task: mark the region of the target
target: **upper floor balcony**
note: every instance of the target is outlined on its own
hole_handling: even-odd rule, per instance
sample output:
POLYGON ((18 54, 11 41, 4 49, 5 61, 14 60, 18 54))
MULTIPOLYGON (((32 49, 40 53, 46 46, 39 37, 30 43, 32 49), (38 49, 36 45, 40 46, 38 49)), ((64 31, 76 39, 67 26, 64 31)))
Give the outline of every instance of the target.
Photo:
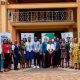
POLYGON ((13 12, 10 14, 10 18, 13 23, 21 23, 34 22, 73 22, 74 20, 73 14, 73 10, 61 10, 57 11, 22 11, 24 12, 21 11, 13 12))
POLYGON ((78 0, 9 0, 7 1, 11 4, 17 3, 17 4, 30 3, 59 3, 62 2, 60 3, 65 2, 76 2, 78 0))

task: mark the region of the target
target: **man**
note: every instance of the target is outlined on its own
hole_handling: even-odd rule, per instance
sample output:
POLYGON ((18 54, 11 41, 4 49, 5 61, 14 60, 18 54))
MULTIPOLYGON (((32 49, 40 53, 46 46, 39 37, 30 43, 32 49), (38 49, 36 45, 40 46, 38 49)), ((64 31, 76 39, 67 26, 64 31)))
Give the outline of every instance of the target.
POLYGON ((12 48, 14 59, 14 70, 18 70, 18 66, 19 56, 19 47, 16 40, 15 41, 13 46, 12 44, 12 48))
POLYGON ((66 48, 68 56, 67 54, 68 57, 67 58, 68 67, 69 67, 69 63, 70 57, 70 51, 69 53, 70 49, 70 37, 67 37, 66 48))
POLYGON ((40 61, 39 66, 42 67, 42 61, 43 57, 42 52, 42 46, 41 39, 39 39, 40 45, 40 53, 39 57, 40 61))
POLYGON ((39 42, 37 37, 35 37, 34 42, 34 46, 33 44, 34 48, 34 69, 35 67, 39 68, 40 60, 39 58, 41 57, 39 57, 40 53, 40 42, 39 42))
POLYGON ((45 69, 46 67, 46 60, 47 48, 47 39, 45 37, 44 40, 42 44, 42 49, 43 59, 42 63, 44 64, 42 64, 45 69))
POLYGON ((31 67, 32 63, 32 59, 34 58, 33 49, 33 43, 31 41, 31 37, 28 37, 28 41, 25 43, 26 51, 26 67, 31 67))
POLYGON ((53 43, 55 47, 55 49, 53 57, 53 67, 57 67, 58 64, 59 66, 59 61, 60 57, 59 59, 60 55, 60 48, 59 39, 55 37, 54 38, 54 43, 53 43))

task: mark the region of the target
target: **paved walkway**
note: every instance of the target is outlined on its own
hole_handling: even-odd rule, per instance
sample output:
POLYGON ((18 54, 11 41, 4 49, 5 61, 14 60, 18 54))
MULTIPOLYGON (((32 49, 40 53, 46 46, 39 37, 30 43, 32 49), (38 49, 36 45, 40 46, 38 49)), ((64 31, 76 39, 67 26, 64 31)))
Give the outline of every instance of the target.
POLYGON ((79 70, 69 69, 63 68, 65 69, 59 68, 54 68, 56 69, 51 68, 49 69, 27 69, 15 71, 13 70, 9 72, 1 73, 0 74, 0 80, 80 80, 80 71, 79 70))

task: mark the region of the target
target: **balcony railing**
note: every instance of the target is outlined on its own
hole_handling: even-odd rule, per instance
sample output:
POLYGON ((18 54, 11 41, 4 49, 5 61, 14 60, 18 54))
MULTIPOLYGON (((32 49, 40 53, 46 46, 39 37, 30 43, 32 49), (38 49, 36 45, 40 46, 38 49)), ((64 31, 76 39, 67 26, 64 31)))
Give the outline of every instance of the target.
POLYGON ((64 22, 62 21, 66 22, 69 21, 67 22, 73 21, 73 11, 71 10, 66 10, 62 11, 34 11, 20 12, 12 12, 11 14, 11 18, 12 22, 16 22, 14 23, 21 22, 64 22))

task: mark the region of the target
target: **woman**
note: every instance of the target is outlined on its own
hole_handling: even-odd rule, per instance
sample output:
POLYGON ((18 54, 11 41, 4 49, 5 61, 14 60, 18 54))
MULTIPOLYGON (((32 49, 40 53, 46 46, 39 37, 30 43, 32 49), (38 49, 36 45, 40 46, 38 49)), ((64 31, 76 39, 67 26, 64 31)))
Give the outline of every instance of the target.
POLYGON ((9 67, 10 57, 9 55, 10 51, 10 44, 8 44, 7 40, 4 40, 2 46, 2 53, 4 61, 4 72, 5 72, 9 71, 9 67))
POLYGON ((13 54, 12 49, 12 43, 10 39, 7 40, 9 45, 10 45, 9 58, 10 56, 9 65, 9 69, 11 70, 13 62, 12 59, 13 54))
POLYGON ((78 57, 78 61, 79 63, 78 62, 79 66, 79 71, 80 69, 80 44, 79 42, 79 48, 78 57))
POLYGON ((61 51, 61 67, 64 68, 64 63, 66 63, 66 68, 67 66, 67 53, 65 40, 63 39, 60 47, 61 51))
POLYGON ((73 68, 73 38, 70 38, 70 52, 69 50, 70 56, 70 68, 73 68))
POLYGON ((25 68, 25 53, 24 55, 25 50, 25 46, 23 40, 21 40, 21 43, 19 47, 20 55, 20 68, 25 68))
POLYGON ((52 61, 53 55, 52 57, 53 53, 54 49, 55 51, 54 43, 53 45, 52 40, 49 40, 49 43, 47 45, 47 61, 46 61, 47 63, 47 67, 50 67, 52 65, 52 61))
POLYGON ((78 68, 79 60, 79 46, 77 38, 74 38, 73 49, 73 56, 74 68, 77 69, 78 68))

